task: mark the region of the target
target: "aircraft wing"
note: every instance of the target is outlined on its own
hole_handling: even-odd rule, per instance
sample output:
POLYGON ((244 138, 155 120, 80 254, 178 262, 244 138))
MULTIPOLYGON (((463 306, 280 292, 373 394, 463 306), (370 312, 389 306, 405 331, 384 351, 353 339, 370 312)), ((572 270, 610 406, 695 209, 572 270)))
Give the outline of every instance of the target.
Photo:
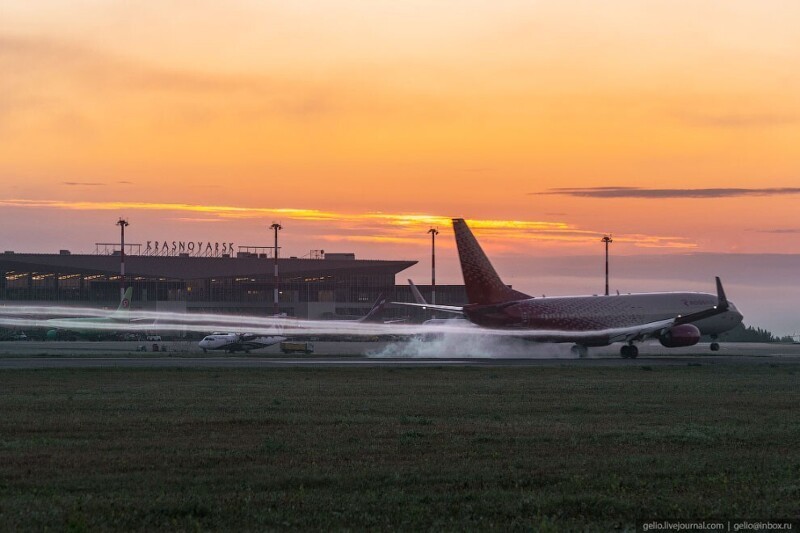
POLYGON ((726 297, 720 278, 716 277, 716 282, 718 302, 716 306, 702 311, 685 315, 679 315, 676 319, 675 325, 678 325, 692 322, 720 314, 729 310, 729 303, 726 297))
POLYGON ((574 343, 589 346, 603 346, 618 342, 642 341, 648 338, 660 336, 664 331, 675 325, 675 318, 640 325, 596 330, 573 331, 561 330, 526 330, 520 333, 519 337, 532 342, 561 343, 574 343))
POLYGON ((421 308, 424 310, 428 310, 439 311, 454 314, 460 315, 464 315, 462 306, 458 306, 436 305, 424 303, 395 302, 391 302, 392 305, 397 305, 411 307, 421 308))
POLYGON ((122 319, 111 319, 115 322, 119 323, 142 324, 156 324, 157 318, 139 317, 138 318, 122 319))
POLYGON ((274 335, 243 334, 238 338, 242 346, 252 349, 257 349, 267 347, 287 340, 287 337, 274 335))

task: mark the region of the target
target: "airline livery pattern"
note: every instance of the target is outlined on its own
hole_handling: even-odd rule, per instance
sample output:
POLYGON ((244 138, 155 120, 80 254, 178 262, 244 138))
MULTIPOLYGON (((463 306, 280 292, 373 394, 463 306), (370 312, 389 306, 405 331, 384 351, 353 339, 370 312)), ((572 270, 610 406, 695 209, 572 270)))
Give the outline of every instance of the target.
POLYGON ((476 239, 462 219, 455 219, 453 225, 466 290, 469 302, 496 303, 530 298, 530 296, 512 289, 502 283, 494 268, 482 250, 476 239))
POLYGON ((483 326, 532 328, 543 330, 556 330, 571 331, 594 330, 640 324, 670 318, 675 315, 675 310, 683 308, 686 315, 716 305, 716 298, 710 294, 696 293, 665 293, 661 294, 637 294, 616 296, 533 298, 508 304, 466 306, 464 312, 473 321, 483 326))

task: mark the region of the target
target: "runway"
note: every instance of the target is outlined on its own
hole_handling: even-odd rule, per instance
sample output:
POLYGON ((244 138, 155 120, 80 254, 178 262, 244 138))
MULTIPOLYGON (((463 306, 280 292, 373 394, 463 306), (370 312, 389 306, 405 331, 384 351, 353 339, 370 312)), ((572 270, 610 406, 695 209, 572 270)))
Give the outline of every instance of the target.
POLYGON ((551 366, 592 367, 730 365, 800 365, 800 345, 735 343, 723 345, 721 352, 710 352, 707 345, 680 349, 667 349, 657 345, 642 345, 639 358, 632 360, 619 358, 617 346, 592 349, 588 358, 579 359, 569 354, 569 345, 549 346, 543 351, 531 350, 529 356, 460 357, 458 353, 446 354, 439 356, 384 356, 386 342, 333 342, 317 343, 315 355, 302 357, 288 357, 281 354, 276 346, 247 355, 202 354, 195 343, 177 341, 159 343, 159 352, 136 352, 142 343, 128 342, 0 342, 0 369, 83 368, 265 368, 300 367, 318 368, 335 367, 419 367, 452 366, 477 367, 542 367, 551 366))
POLYGON ((292 358, 274 359, 270 358, 220 357, 197 358, 193 357, 150 357, 144 358, 122 357, 83 357, 77 358, 35 357, 0 358, 0 369, 89 368, 266 368, 307 367, 311 368, 352 367, 426 367, 449 366, 478 367, 545 367, 550 366, 597 367, 676 366, 730 365, 800 365, 800 357, 794 356, 773 357, 768 356, 681 356, 677 357, 651 357, 628 360, 620 358, 555 359, 481 358, 352 358, 330 357, 292 358))

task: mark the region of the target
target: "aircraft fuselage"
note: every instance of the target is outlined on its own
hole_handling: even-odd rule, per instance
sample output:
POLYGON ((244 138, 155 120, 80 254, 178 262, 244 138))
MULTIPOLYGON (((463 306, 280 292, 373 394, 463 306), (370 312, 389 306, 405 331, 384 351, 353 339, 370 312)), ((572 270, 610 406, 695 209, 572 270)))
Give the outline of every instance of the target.
MULTIPOLYGON (((649 293, 603 296, 578 296, 533 298, 496 304, 471 304, 464 307, 464 313, 471 322, 485 327, 498 328, 564 331, 591 331, 625 327, 668 319, 681 315, 686 315, 713 307, 717 302, 717 296, 708 293, 688 292, 670 292, 666 293, 649 293)), ((694 322, 702 334, 714 335, 729 330, 742 320, 742 316, 731 302, 729 311, 694 322)))

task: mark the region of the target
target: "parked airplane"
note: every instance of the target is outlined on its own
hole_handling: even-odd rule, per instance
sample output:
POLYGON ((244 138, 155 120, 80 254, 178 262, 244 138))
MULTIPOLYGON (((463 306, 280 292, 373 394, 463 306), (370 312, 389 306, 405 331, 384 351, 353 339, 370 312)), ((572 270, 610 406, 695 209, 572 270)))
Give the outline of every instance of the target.
MULTIPOLYGON (((458 328, 475 328, 478 326, 465 318, 460 316, 453 316, 449 318, 432 318, 424 321, 422 325, 431 326, 444 326, 458 328)), ((417 304, 421 304, 423 310, 431 307, 411 279, 408 279, 413 298, 417 304)))
POLYGON ((378 316, 383 310, 387 303, 387 299, 383 293, 381 293, 370 309, 367 314, 354 320, 340 320, 340 321, 360 323, 383 323, 383 320, 378 316))
POLYGON ((287 339, 287 337, 272 335, 269 336, 244 333, 231 333, 217 332, 205 337, 198 343, 203 352, 210 350, 224 350, 233 353, 237 351, 243 351, 248 354, 251 350, 263 348, 279 343, 287 339))
POLYGON ((142 324, 153 323, 153 320, 144 318, 131 318, 130 313, 130 305, 132 297, 133 287, 128 287, 124 293, 117 309, 106 316, 100 317, 78 317, 50 319, 45 322, 50 328, 46 334, 48 339, 57 339, 60 332, 67 331, 86 337, 100 337, 118 334, 114 330, 105 325, 112 324, 131 324, 135 323, 142 324))
MULTIPOLYGON (((623 358, 636 358, 639 349, 634 343, 654 338, 666 347, 694 346, 705 333, 715 339, 717 335, 734 327, 741 322, 742 316, 727 299, 720 278, 716 278, 717 295, 689 292, 648 293, 606 296, 533 297, 509 287, 503 283, 464 220, 452 219, 469 304, 463 307, 435 305, 407 304, 463 315, 471 322, 483 327, 518 331, 521 338, 538 342, 573 343, 572 352, 582 357, 586 356, 589 347, 606 346, 616 342, 623 342, 620 352, 623 358)), ((712 351, 719 351, 719 344, 713 341, 710 346, 712 351)))
POLYGON ((412 295, 414 299, 415 303, 420 304, 427 305, 428 303, 411 279, 408 279, 408 281, 412 295))

